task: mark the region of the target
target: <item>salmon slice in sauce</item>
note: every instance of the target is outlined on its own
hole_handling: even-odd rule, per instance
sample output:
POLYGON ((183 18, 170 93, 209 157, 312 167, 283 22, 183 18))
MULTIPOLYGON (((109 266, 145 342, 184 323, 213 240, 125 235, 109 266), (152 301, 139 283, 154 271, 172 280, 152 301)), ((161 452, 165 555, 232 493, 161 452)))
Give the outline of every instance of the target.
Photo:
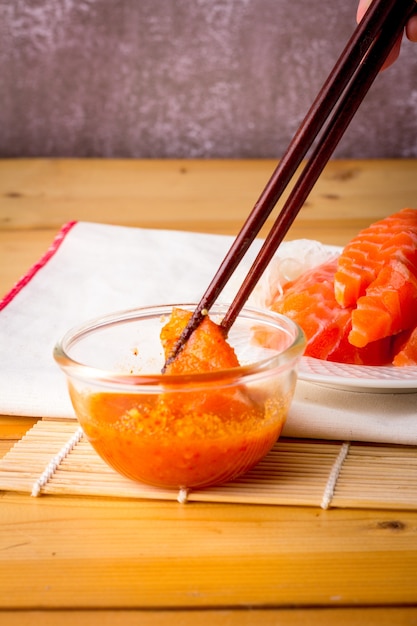
MULTIPOLYGON (((238 359, 232 347, 227 343, 223 329, 207 316, 203 320, 199 327, 191 336, 175 359, 166 367, 166 374, 200 373, 235 367, 239 366, 238 359)), ((178 339, 191 317, 192 312, 179 308, 174 308, 168 323, 162 328, 161 339, 166 359, 170 356, 178 339)))

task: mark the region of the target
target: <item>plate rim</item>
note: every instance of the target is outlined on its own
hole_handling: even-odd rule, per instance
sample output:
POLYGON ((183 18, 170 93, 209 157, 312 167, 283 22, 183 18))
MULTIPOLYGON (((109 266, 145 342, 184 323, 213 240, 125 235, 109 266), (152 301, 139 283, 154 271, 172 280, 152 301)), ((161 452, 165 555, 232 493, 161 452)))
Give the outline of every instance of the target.
POLYGON ((391 365, 383 366, 365 366, 324 361, 313 357, 303 356, 299 365, 298 376, 299 380, 312 383, 341 388, 353 388, 367 390, 382 390, 386 392, 392 391, 405 390, 412 392, 417 390, 417 366, 410 366, 411 371, 407 365, 407 378, 398 377, 392 378, 388 376, 383 377, 364 375, 369 371, 368 368, 375 368, 374 372, 381 372, 382 367, 384 373, 396 372, 400 373, 405 368, 397 368, 391 365), (323 373, 313 371, 307 367, 312 361, 317 367, 329 370, 323 373), (331 372, 332 367, 336 368, 339 366, 347 370, 347 375, 342 375, 331 372), (353 373, 349 377, 349 371, 353 373), (415 375, 414 379, 411 377, 415 375))

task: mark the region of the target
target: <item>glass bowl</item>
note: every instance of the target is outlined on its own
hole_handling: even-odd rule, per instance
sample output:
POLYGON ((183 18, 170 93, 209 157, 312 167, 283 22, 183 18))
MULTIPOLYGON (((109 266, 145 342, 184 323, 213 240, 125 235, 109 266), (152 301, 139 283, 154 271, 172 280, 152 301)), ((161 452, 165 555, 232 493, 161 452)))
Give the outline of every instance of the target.
MULTIPOLYGON (((241 366, 209 373, 170 375, 160 373, 165 361, 160 338, 161 329, 175 307, 194 311, 196 304, 180 304, 126 310, 98 318, 69 331, 55 347, 54 358, 67 377, 69 392, 76 416, 86 436, 99 455, 118 472, 135 480, 166 488, 201 488, 230 481, 245 473, 262 459, 272 447, 281 433, 294 392, 297 375, 297 365, 305 347, 305 340, 301 329, 291 320, 277 313, 244 308, 230 330, 227 339, 237 354, 241 366)), ((227 309, 227 305, 215 305, 210 313, 210 318, 219 324, 227 309)))

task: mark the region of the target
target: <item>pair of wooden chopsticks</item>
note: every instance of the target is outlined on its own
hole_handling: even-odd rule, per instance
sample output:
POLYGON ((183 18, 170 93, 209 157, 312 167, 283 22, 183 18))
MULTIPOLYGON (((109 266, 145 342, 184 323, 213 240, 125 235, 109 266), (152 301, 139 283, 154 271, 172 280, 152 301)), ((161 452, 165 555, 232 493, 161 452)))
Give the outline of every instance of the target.
POLYGON ((381 68, 393 46, 400 36, 408 19, 416 8, 416 0, 374 0, 353 34, 321 89, 275 170, 199 303, 167 362, 172 361, 215 302, 283 193, 314 141, 319 137, 317 144, 287 199, 253 264, 221 323, 226 335, 286 234, 381 68))

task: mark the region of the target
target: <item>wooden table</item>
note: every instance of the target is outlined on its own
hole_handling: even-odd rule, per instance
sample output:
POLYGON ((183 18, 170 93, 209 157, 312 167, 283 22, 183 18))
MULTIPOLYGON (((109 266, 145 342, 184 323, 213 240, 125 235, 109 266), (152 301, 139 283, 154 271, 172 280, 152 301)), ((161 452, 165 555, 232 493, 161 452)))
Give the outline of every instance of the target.
MULTIPOLYGON (((0 624, 29 624, 89 624, 145 624, 220 625, 370 624, 416 624, 417 618, 417 513, 408 511, 362 510, 210 504, 187 504, 74 497, 45 496, 35 499, 25 495, 0 493, 0 624)), ((40 256, 64 222, 75 219, 138 226, 235 234, 276 164, 271 161, 186 161, 0 160, 0 292, 2 296, 40 256)), ((368 223, 406 206, 417 206, 417 161, 342 161, 329 164, 290 232, 290 238, 315 238, 327 243, 342 244, 368 223)), ((0 455, 36 421, 34 418, 0 417, 0 455)))

